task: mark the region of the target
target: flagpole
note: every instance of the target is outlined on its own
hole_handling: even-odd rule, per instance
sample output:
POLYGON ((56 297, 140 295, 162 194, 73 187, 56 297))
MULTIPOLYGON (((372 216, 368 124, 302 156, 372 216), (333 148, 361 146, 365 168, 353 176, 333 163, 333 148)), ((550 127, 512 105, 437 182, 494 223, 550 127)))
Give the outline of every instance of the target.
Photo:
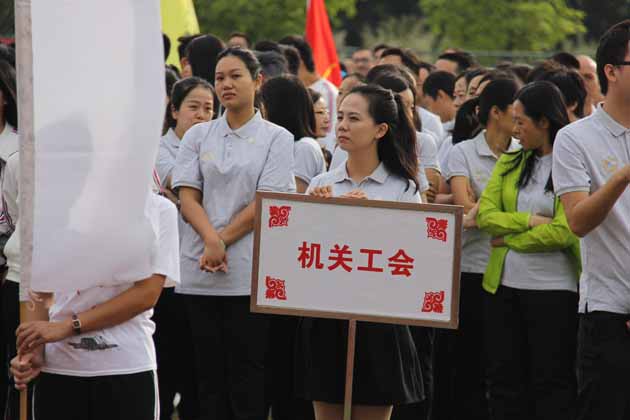
MULTIPOLYGON (((21 247, 20 249, 21 261, 20 288, 27 291, 30 287, 31 281, 33 206, 34 180, 34 158, 33 81, 32 21, 31 16, 31 0, 15 0, 16 55, 17 67, 17 90, 19 115, 20 171, 19 189, 20 193, 20 212, 19 219, 21 247)), ((20 420, 28 420, 28 390, 20 392, 20 420)), ((20 319, 24 319, 27 308, 27 302, 20 302, 20 319)))

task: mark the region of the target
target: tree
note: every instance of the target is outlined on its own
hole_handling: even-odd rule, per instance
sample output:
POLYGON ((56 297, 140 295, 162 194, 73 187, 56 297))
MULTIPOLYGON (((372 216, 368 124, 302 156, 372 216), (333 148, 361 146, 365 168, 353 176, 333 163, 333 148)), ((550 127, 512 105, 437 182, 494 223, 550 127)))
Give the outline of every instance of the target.
POLYGON ((475 50, 524 50, 539 51, 551 49, 568 37, 586 31, 583 22, 585 14, 568 6, 565 0, 477 0, 473 2, 466 0, 418 0, 433 34, 446 46, 458 47, 475 50))
MULTIPOLYGON (((244 31, 255 40, 269 39, 276 40, 286 35, 293 34, 303 34, 305 26, 306 0, 194 0, 202 32, 211 33, 223 38, 227 37, 232 31, 244 31)), ((333 20, 341 12, 352 17, 356 12, 356 0, 327 0, 326 4, 329 15, 333 20)))

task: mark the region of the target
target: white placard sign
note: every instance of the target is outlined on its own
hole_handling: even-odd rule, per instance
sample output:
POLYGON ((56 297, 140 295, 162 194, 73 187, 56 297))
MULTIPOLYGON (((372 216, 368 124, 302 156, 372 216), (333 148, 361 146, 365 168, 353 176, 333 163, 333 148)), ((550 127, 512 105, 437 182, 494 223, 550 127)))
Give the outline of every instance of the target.
POLYGON ((457 328, 458 318, 462 207, 429 205, 348 199, 318 199, 302 195, 259 192, 257 196, 257 209, 252 290, 252 311, 257 312, 358 320, 451 328, 457 328))

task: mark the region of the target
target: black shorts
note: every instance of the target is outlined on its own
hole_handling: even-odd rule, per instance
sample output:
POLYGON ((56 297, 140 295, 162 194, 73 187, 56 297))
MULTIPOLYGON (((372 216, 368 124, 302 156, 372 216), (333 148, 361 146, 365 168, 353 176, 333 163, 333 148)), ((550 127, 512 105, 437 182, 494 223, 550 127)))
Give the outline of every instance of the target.
POLYGON ((148 371, 135 374, 91 377, 81 377, 42 373, 34 386, 33 407, 33 420, 151 420, 159 420, 159 401, 156 377, 154 371, 148 371))

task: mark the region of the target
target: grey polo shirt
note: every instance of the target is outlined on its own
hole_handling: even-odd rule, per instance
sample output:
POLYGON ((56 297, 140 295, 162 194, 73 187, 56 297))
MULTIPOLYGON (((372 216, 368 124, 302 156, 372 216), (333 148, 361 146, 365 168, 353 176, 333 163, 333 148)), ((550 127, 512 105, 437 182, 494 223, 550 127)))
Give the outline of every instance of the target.
MULTIPOLYGON (((558 134, 554 145, 553 176, 555 190, 558 195, 579 191, 593 193, 599 189, 608 181, 615 171, 630 163, 630 130, 617 123, 603 108, 601 103, 592 115, 564 127, 558 134)), ((606 311, 618 313, 630 314, 630 192, 627 188, 617 201, 604 221, 581 240, 581 250, 583 270, 580 281, 580 311, 584 312, 588 304, 588 311, 606 311)))
MULTIPOLYGON (((569 255, 563 250, 544 252, 525 253, 509 250, 506 256, 501 284, 513 288, 529 290, 560 290, 577 291, 577 276, 569 255)), ((525 187, 519 189, 517 201, 517 211, 553 218, 555 213, 555 195, 553 191, 546 191, 546 187, 552 168, 552 153, 542 157, 535 157, 535 162, 530 180, 525 187)))
POLYGON ((177 136, 172 128, 170 128, 165 135, 161 138, 156 165, 156 169, 163 185, 165 185, 168 177, 172 175, 180 145, 180 140, 177 136))
POLYGON ((303 181, 307 184, 316 176, 325 172, 326 168, 325 161, 322 150, 318 142, 312 138, 304 137, 294 143, 294 167, 293 171, 295 176, 303 181))
POLYGON ((347 173, 345 162, 335 169, 318 176, 312 180, 307 191, 308 194, 313 188, 323 186, 332 186, 332 195, 336 197, 357 189, 361 190, 367 195, 369 200, 393 201, 415 203, 421 203, 420 193, 416 191, 415 184, 397 176, 390 174, 383 163, 380 163, 373 173, 365 178, 359 183, 354 182, 347 173))
MULTIPOLYGON (((253 201, 257 190, 285 192, 295 192, 295 183, 292 171, 294 158, 293 137, 288 131, 263 119, 258 111, 251 120, 237 130, 232 130, 224 117, 205 123, 198 124, 189 129, 181 143, 173 175, 173 188, 188 187, 200 190, 203 194, 203 206, 213 227, 218 230, 225 228, 233 218, 253 201)), ((181 247, 181 285, 176 289, 179 293, 196 295, 239 296, 250 294, 253 244, 253 233, 248 234, 228 248, 227 253, 229 267, 228 272, 209 273, 199 270, 199 261, 204 249, 204 242, 192 229, 182 232, 181 247)))
MULTIPOLYGON (((461 142, 452 147, 449 154, 446 177, 447 181, 456 176, 466 177, 469 181, 478 200, 479 199, 490 177, 498 159, 490 149, 485 138, 485 129, 474 138, 461 142)), ((490 256, 490 236, 486 233, 477 229, 465 231, 461 268, 462 272, 475 273, 484 273, 490 256)), ((508 151, 518 150, 521 146, 512 138, 508 151)))

